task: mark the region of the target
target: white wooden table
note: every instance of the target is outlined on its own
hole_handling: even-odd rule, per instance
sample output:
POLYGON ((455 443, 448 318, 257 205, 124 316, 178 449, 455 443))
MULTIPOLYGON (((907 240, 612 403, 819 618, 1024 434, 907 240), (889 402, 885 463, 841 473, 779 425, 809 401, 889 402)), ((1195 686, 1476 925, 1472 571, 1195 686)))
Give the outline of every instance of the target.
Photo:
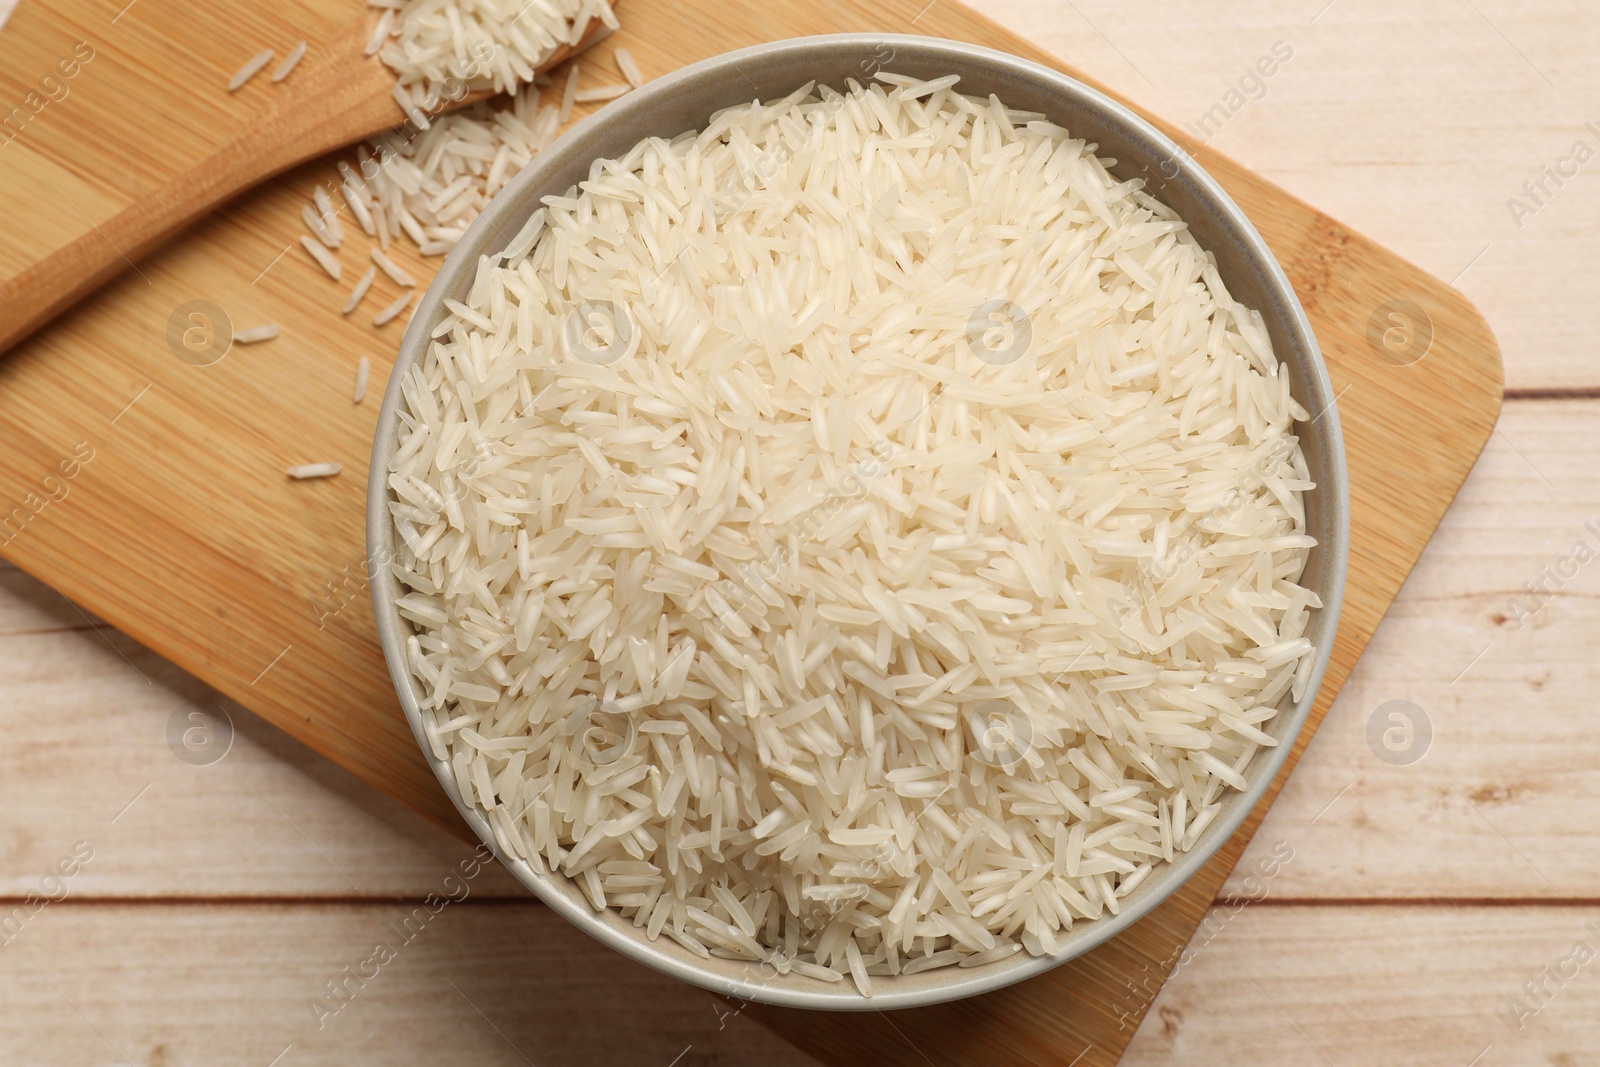
MULTIPOLYGON (((1464 289, 1486 313, 1505 350, 1509 401, 1495 438, 1261 831, 1241 871, 1277 847, 1294 855, 1265 883, 1235 877, 1192 958, 1154 1003, 1125 1064, 1584 1065, 1600 1062, 1600 959, 1578 966, 1577 943, 1600 952, 1600 774, 1593 712, 1600 683, 1600 569, 1577 561, 1600 549, 1600 370, 1593 330, 1600 267, 1600 160, 1528 193, 1582 141, 1600 153, 1599 11, 1581 0, 1209 0, 980 0, 989 13, 1164 116, 1197 124, 1210 112, 1214 145, 1464 289), (1405 766, 1379 760, 1367 741, 1369 721, 1393 700, 1412 701, 1432 727, 1425 756, 1405 766), (1280 40, 1294 53, 1260 89, 1248 81, 1233 112, 1227 93, 1280 40), (1527 582, 1544 582, 1543 606, 1520 623, 1516 599, 1527 582)), ((801 1064, 813 1062, 705 997, 595 946, 530 900, 500 871, 450 883, 468 849, 236 708, 231 749, 209 766, 180 762, 167 740, 170 725, 215 699, 204 687, 19 573, 0 575, 0 1065, 293 1065, 318 1063, 801 1064), (361 968, 429 893, 460 894, 343 1003, 325 985, 361 968), (64 898, 29 912, 29 893, 64 898), (58 861, 75 874, 45 881, 58 861)))

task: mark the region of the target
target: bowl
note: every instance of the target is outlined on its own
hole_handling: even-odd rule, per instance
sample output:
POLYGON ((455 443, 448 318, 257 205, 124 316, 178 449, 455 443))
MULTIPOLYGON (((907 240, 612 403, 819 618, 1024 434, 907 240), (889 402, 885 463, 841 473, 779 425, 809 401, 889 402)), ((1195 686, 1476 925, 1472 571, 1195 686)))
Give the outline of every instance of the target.
MULTIPOLYGON (((1292 395, 1314 417, 1298 431, 1316 489, 1305 494, 1308 530, 1318 541, 1300 582, 1318 593, 1324 606, 1313 613, 1307 632, 1317 659, 1301 700, 1285 699, 1269 730, 1279 744, 1258 754, 1247 773, 1249 788, 1225 797, 1218 817, 1189 852, 1153 872, 1121 904, 1120 914, 1076 924, 1050 957, 1017 953, 1005 960, 970 968, 942 968, 908 976, 874 977, 872 997, 862 997, 851 982, 825 983, 796 974, 780 975, 769 965, 695 956, 666 937, 653 941, 614 910, 596 913, 566 877, 539 873, 519 858, 496 850, 502 863, 553 910, 611 948, 660 971, 730 997, 790 1007, 843 1010, 894 1009, 928 1005, 988 992, 1042 973, 1097 946, 1140 920, 1204 865, 1254 808, 1280 768, 1309 713, 1333 644, 1347 560, 1348 510, 1344 453, 1334 397, 1312 330, 1285 274, 1246 216, 1185 151, 1125 106, 1055 70, 1000 52, 947 40, 909 36, 856 34, 799 38, 730 52, 679 70, 626 95, 576 126, 544 150, 489 203, 445 261, 421 302, 403 340, 380 413, 369 482, 368 545, 371 560, 394 558, 387 467, 396 448, 402 377, 423 357, 447 299, 466 300, 480 257, 504 250, 545 195, 562 194, 586 177, 593 159, 620 157, 645 136, 668 137, 704 127, 713 112, 728 106, 781 98, 812 79, 840 88, 849 77, 864 83, 880 68, 924 79, 961 74, 960 92, 998 96, 1011 108, 1040 112, 1095 145, 1119 179, 1143 177, 1150 192, 1176 210, 1214 257, 1230 293, 1263 316, 1278 358, 1288 366, 1292 395)), ((400 585, 385 566, 371 582, 379 634, 401 705, 428 762, 467 823, 492 848, 495 837, 483 813, 463 802, 448 764, 435 758, 424 733, 416 684, 406 667, 404 649, 412 628, 394 606, 400 585)))

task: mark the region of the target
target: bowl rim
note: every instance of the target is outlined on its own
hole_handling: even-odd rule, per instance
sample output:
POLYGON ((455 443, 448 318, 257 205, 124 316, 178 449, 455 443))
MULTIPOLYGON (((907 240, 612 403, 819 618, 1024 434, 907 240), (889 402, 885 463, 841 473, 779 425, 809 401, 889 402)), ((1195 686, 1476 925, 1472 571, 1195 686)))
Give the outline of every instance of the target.
POLYGON ((397 696, 423 756, 464 820, 512 874, 556 913, 612 949, 675 978, 739 1000, 820 1010, 879 1010, 927 1006, 988 992, 1037 976, 1110 940, 1149 914, 1213 858, 1271 787, 1297 740, 1319 692, 1333 649, 1348 567, 1349 514, 1346 459, 1336 399, 1310 322, 1285 272, 1245 213, 1184 148, 1119 100, 1058 70, 999 50, 958 41, 904 34, 848 33, 783 39, 722 53, 656 78, 580 121, 545 148, 488 203, 445 260, 423 296, 405 332, 377 420, 367 492, 368 571, 379 637, 397 696), (485 814, 460 796, 450 764, 434 757, 404 653, 409 628, 393 603, 400 588, 390 569, 394 529, 389 513, 388 461, 397 445, 402 379, 426 352, 445 300, 475 268, 480 250, 507 226, 497 218, 549 180, 546 174, 612 116, 649 108, 652 102, 712 75, 738 73, 742 64, 813 48, 821 52, 864 47, 884 47, 957 63, 977 60, 1021 78, 1047 82, 1055 92, 1083 99, 1166 151, 1180 174, 1208 194, 1287 312, 1282 324, 1305 355, 1307 394, 1326 404, 1316 417, 1330 475, 1315 488, 1333 534, 1321 547, 1326 586, 1312 653, 1316 657, 1303 697, 1279 714, 1284 725, 1278 746, 1258 752, 1247 772, 1250 788, 1229 795, 1230 803, 1191 849, 1156 870, 1119 913, 1085 921, 1085 932, 1055 954, 1034 957, 1022 952, 1002 961, 969 969, 947 968, 927 973, 950 980, 897 990, 886 980, 876 980, 872 997, 863 997, 852 984, 808 981, 803 989, 714 973, 674 943, 651 942, 629 922, 625 928, 551 884, 567 876, 537 872, 525 861, 502 850, 485 814))

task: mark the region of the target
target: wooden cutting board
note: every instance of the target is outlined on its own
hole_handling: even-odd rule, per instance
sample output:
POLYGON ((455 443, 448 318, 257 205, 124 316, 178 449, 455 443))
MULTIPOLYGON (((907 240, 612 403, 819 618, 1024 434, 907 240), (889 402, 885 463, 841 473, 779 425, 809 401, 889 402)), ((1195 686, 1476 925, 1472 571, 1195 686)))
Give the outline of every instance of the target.
MULTIPOLYGON (((363 498, 377 400, 402 330, 399 320, 375 331, 369 317, 395 294, 386 280, 349 319, 337 312, 367 246, 358 236, 345 242, 346 283, 335 286, 298 248, 300 206, 333 171, 331 157, 281 176, 204 223, 0 360, 0 554, 392 796, 462 833, 464 828, 420 757, 389 685, 364 587, 363 498), (197 298, 221 305, 237 328, 275 321, 284 335, 201 368, 176 357, 166 338, 175 310, 197 298), (341 478, 290 484, 286 466, 325 459, 344 464, 341 478), (356 362, 371 357, 373 398, 359 408, 349 401, 356 362)), ((1176 953, 1190 938, 1493 430, 1503 390, 1499 354, 1486 323, 1459 293, 1163 123, 1207 166, 1255 221, 1292 279, 1322 342, 1346 435, 1351 489, 1351 578, 1333 658, 1310 723, 1269 797, 1207 867, 1142 923, 1095 951, 1029 983, 955 1004, 915 1011, 844 1016, 745 1008, 828 1063, 1115 1064, 1176 953)), ((43 89, 42 79, 83 40, 95 53, 0 151, 0 277, 85 232, 235 132, 270 98, 264 78, 229 97, 226 76, 259 48, 323 43, 361 8, 358 1, 239 0, 198 6, 176 0, 24 0, 0 36, 0 116, 43 89)), ((651 77, 720 51, 781 37, 847 30, 927 33, 995 46, 1083 76, 951 0, 662 0, 624 8, 624 30, 583 59, 585 86, 620 80, 608 51, 625 42, 651 77)), ((397 241, 391 255, 422 280, 437 268, 397 241)))

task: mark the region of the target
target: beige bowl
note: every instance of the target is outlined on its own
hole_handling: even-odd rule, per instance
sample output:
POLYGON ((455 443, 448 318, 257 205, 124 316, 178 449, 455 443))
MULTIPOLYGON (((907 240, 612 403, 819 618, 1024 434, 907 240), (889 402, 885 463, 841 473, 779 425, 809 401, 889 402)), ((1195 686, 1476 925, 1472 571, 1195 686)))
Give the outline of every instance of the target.
MULTIPOLYGON (((1318 540, 1301 581, 1323 600, 1307 631, 1318 660, 1301 701, 1285 700, 1270 729, 1279 746, 1260 752, 1246 772, 1251 787, 1223 799, 1221 813, 1190 851, 1152 874, 1121 903, 1121 914, 1076 924, 1053 956, 1037 957, 1020 952, 998 963, 873 979, 873 997, 862 997, 849 981, 829 984, 760 964, 697 957, 665 937, 653 941, 614 909, 596 914, 573 882, 560 875, 541 874, 513 855, 499 855, 506 867, 553 909, 603 943, 666 973, 731 997, 793 1007, 844 1010, 889 1009, 928 1005, 987 992, 1036 975, 1087 951, 1138 921, 1206 863, 1256 804, 1285 759, 1312 705, 1332 646, 1347 565, 1348 511, 1344 452, 1334 397, 1309 323, 1285 275, 1245 215, 1187 153, 1126 107, 1057 71, 996 51, 944 40, 896 35, 836 35, 782 41, 717 56, 656 80, 604 108, 553 143, 492 200, 445 262, 422 300, 403 341, 380 415, 369 482, 368 545, 371 559, 394 558, 388 472, 398 433, 399 382, 424 355, 446 299, 466 300, 480 257, 502 251, 546 195, 563 193, 586 176, 593 159, 620 157, 645 136, 668 137, 705 126, 713 112, 725 107, 783 97, 812 79, 840 88, 849 77, 865 82, 879 68, 925 79, 959 73, 961 92, 998 95, 1009 107, 1040 112, 1117 161, 1117 178, 1144 177, 1151 193, 1177 211, 1216 260, 1229 292, 1263 315, 1278 357, 1290 368, 1292 394, 1305 409, 1321 416, 1299 431, 1316 489, 1305 496, 1309 532, 1318 540)), ((462 802, 449 766, 435 759, 423 732, 416 685, 405 664, 404 648, 412 629, 394 607, 399 584, 385 567, 372 584, 380 637, 402 707, 439 782, 477 834, 493 848, 496 840, 482 812, 462 802)))

